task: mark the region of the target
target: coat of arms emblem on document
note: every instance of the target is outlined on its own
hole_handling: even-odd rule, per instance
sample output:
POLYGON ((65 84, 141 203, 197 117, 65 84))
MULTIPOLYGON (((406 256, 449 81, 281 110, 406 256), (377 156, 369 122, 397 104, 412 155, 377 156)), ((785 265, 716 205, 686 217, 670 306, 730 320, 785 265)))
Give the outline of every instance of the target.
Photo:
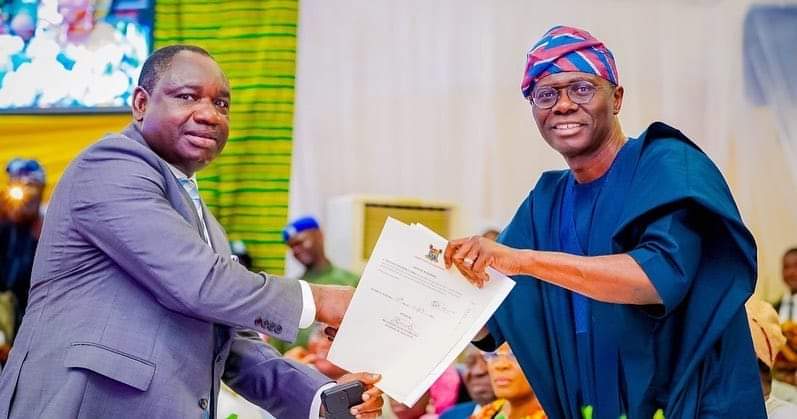
POLYGON ((425 257, 429 260, 436 263, 439 261, 439 257, 443 250, 439 248, 435 248, 431 243, 429 246, 429 250, 425 257))

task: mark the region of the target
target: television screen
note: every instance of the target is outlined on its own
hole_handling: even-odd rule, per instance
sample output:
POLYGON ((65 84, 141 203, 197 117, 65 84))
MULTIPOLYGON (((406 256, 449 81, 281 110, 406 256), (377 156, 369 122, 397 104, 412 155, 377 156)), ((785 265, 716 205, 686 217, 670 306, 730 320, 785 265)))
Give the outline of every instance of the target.
POLYGON ((0 0, 2 7, 0 14, 0 112, 23 112, 52 111, 56 112, 93 111, 120 111, 129 108, 132 88, 136 83, 144 61, 151 52, 154 9, 153 0, 0 0))

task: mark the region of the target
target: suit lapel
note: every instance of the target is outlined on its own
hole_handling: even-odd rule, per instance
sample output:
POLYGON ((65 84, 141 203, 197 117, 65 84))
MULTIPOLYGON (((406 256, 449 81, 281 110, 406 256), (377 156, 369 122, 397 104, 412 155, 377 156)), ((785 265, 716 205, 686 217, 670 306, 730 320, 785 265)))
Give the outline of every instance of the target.
POLYGON ((207 207, 203 201, 202 203, 203 215, 213 249, 218 253, 226 257, 230 256, 230 251, 226 236, 221 226, 207 207))

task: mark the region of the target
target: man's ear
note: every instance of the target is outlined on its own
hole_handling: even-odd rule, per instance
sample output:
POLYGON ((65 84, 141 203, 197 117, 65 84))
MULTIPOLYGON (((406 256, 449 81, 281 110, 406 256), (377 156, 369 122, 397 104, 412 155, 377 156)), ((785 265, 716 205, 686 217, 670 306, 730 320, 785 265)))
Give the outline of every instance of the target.
POLYGON ((134 120, 138 122, 142 121, 144 117, 148 103, 150 97, 148 92, 141 86, 136 86, 133 93, 132 107, 132 111, 134 120))
POLYGON ((622 105, 624 93, 624 90, 622 86, 618 86, 614 89, 613 100, 613 114, 616 115, 620 112, 622 105))

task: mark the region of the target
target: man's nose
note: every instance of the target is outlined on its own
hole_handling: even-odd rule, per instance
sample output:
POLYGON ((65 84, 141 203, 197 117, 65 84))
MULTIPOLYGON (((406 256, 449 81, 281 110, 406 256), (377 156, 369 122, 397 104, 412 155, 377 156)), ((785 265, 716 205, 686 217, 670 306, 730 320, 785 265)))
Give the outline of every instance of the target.
POLYGON ((578 109, 578 105, 570 99, 568 93, 567 88, 562 88, 558 90, 559 95, 558 96, 557 101, 552 108, 552 112, 559 114, 564 114, 576 111, 578 109))
POLYGON ((210 99, 203 99, 198 102, 193 114, 194 118, 196 122, 211 125, 218 125, 224 117, 210 99))
POLYGON ((476 376, 481 375, 487 374, 488 373, 487 368, 487 366, 483 364, 477 364, 471 368, 471 374, 476 376))

